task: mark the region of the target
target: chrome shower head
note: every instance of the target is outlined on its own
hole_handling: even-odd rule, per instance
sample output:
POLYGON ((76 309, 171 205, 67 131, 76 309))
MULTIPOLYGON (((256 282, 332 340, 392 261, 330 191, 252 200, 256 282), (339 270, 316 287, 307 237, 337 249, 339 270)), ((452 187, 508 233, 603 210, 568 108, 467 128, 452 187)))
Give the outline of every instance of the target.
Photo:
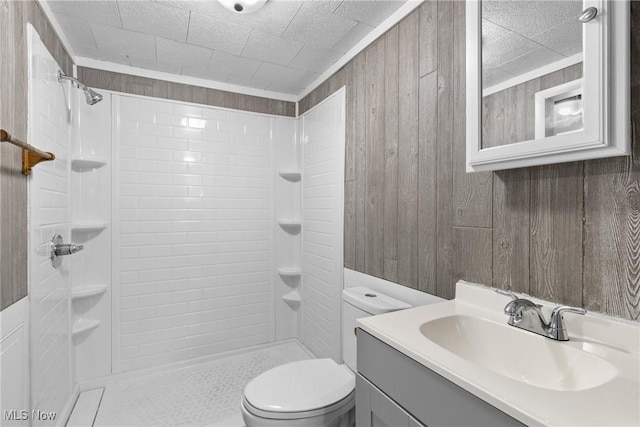
POLYGON ((93 105, 99 102, 103 99, 103 96, 92 89, 85 86, 82 88, 84 92, 87 104, 92 105, 93 105))
POLYGON ((99 102, 103 99, 103 96, 87 86, 76 79, 68 76, 64 75, 60 69, 58 72, 58 81, 61 83, 63 79, 68 80, 77 85, 77 87, 83 90, 88 105, 93 105, 99 102))

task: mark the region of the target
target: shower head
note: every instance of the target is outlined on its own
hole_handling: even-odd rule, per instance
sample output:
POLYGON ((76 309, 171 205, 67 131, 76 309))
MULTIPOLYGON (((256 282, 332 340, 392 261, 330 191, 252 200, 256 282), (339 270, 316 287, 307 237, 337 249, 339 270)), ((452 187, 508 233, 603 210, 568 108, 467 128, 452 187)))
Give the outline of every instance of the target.
POLYGON ((83 90, 86 99, 87 105, 93 105, 99 102, 103 99, 103 96, 87 86, 76 79, 72 77, 64 75, 59 69, 58 74, 58 81, 62 83, 62 80, 68 80, 76 84, 79 89, 83 90))
POLYGON ((93 105, 99 102, 103 99, 103 96, 92 89, 85 86, 83 89, 85 96, 87 104, 92 105, 93 105))

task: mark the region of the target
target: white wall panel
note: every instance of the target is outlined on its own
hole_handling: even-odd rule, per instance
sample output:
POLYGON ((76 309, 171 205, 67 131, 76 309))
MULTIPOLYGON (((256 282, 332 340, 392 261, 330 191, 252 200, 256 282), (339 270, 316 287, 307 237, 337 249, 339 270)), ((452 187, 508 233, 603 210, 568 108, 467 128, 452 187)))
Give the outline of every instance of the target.
POLYGON ((273 200, 272 130, 275 119, 268 116, 123 95, 114 95, 114 253, 114 317, 114 371, 125 371, 207 355, 270 341, 273 331, 273 262, 272 258, 273 200))
POLYGON ((302 284, 302 341, 319 357, 330 357, 341 363, 341 327, 340 322, 343 267, 343 236, 345 113, 345 93, 343 88, 302 116, 301 132, 303 156, 302 181, 303 185, 302 284))
POLYGON ((21 411, 29 411, 29 375, 28 312, 28 297, 25 297, 0 312, 0 376, 2 380, 0 386, 0 411, 3 426, 28 426, 29 422, 21 411))
MULTIPOLYGON (((285 228, 278 226, 275 231, 275 260, 276 268, 273 273, 275 281, 275 312, 276 340, 280 340, 299 337, 300 329, 300 291, 301 275, 292 273, 281 275, 279 269, 300 271, 301 261, 301 237, 300 228, 285 228)), ((299 139, 296 132, 298 119, 282 117, 276 117, 274 133, 275 170, 275 212, 277 220, 301 220, 301 183, 299 179, 293 178, 284 178, 280 173, 300 173, 301 152, 299 139)))
MULTIPOLYGON (((69 220, 69 150, 70 132, 68 103, 70 86, 57 82, 57 65, 34 30, 29 26, 30 61, 29 66, 29 142, 45 151, 54 152, 56 160, 37 165, 29 178, 29 277, 31 368, 31 409, 57 413, 57 417, 63 417, 62 411, 71 395, 70 313, 69 296, 69 259, 65 258, 59 269, 54 269, 49 258, 49 243, 55 234, 61 234, 67 243, 70 239, 69 220)), ((50 421, 40 421, 34 418, 33 425, 51 425, 50 421)))

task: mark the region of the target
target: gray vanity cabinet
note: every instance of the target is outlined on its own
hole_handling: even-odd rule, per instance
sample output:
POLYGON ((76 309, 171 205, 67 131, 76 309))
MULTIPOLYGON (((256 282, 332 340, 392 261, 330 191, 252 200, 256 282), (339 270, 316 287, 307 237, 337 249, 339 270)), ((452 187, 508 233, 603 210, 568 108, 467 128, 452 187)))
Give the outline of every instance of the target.
POLYGON ((357 339, 357 358, 358 374, 356 382, 356 427, 428 426, 432 427, 449 426, 454 427, 477 427, 524 426, 520 422, 410 358, 362 330, 358 328, 357 339))
POLYGON ((356 378, 356 427, 422 427, 425 426, 417 421, 407 412, 363 377, 359 373, 356 378))

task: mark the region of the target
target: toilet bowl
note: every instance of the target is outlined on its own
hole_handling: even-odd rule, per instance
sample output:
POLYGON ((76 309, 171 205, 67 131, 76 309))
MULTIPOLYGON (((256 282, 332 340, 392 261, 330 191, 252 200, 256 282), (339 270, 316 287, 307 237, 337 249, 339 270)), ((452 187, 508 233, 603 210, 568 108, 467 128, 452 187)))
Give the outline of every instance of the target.
POLYGON ((342 356, 345 364, 339 364, 328 358, 306 360, 288 363, 269 370, 256 377, 246 386, 241 408, 244 421, 247 427, 295 426, 300 427, 350 427, 354 425, 355 418, 353 409, 355 405, 356 338, 353 332, 358 318, 409 308, 408 304, 364 287, 352 287, 344 290, 342 296, 342 356))

